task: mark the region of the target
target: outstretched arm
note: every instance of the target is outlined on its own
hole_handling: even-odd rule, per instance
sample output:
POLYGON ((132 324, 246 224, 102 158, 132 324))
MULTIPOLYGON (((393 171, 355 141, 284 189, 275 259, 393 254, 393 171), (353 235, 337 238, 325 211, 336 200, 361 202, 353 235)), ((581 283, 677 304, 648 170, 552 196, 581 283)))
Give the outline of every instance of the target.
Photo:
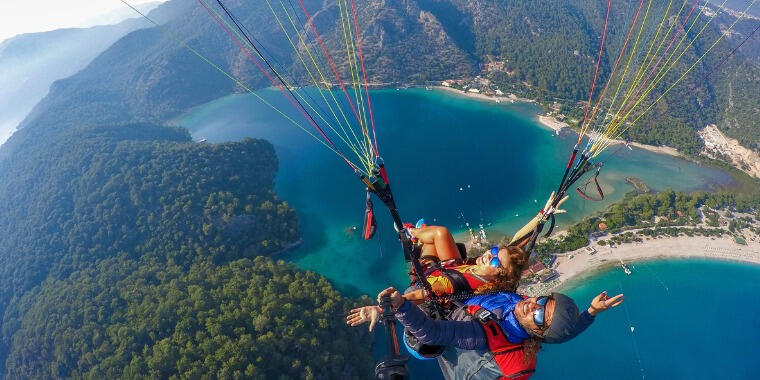
POLYGON ((576 327, 576 336, 587 329, 593 322, 597 314, 604 311, 617 306, 623 302, 624 298, 622 293, 611 298, 607 295, 606 290, 595 297, 592 301, 590 307, 579 316, 576 327))
MULTIPOLYGON (((545 207, 532 219, 515 234, 509 245, 513 245, 522 248, 528 243, 533 232, 543 217, 543 212, 549 210, 554 200, 555 194, 553 191, 546 203, 545 207)), ((567 211, 560 209, 561 205, 570 197, 566 196, 562 198, 551 212, 556 215, 557 214, 565 213, 567 211)))
POLYGON ((591 302, 591 304, 587 311, 591 316, 595 316, 595 315, 611 308, 616 307, 621 304, 624 300, 623 294, 619 294, 611 298, 608 296, 606 291, 604 291, 596 296, 591 302))
POLYGON ((467 350, 488 348, 486 338, 480 325, 477 321, 444 321, 431 319, 415 305, 405 300, 397 290, 391 287, 378 294, 378 299, 385 295, 390 295, 392 304, 396 311, 396 319, 407 329, 423 344, 434 345, 452 346, 467 350))

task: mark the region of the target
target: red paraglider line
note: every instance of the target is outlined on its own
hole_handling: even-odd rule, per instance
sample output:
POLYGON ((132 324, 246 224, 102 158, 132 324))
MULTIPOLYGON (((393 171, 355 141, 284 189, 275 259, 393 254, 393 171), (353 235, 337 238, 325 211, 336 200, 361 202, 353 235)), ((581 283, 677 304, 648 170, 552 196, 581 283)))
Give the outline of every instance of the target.
POLYGON ((351 0, 351 9, 353 15, 356 39, 362 71, 364 84, 368 105, 374 144, 375 155, 379 157, 379 152, 378 147, 372 106, 370 96, 368 90, 368 83, 367 79, 365 65, 361 45, 361 39, 359 33, 358 26, 357 17, 354 5, 354 0, 351 0))
POLYGON ((659 58, 656 64, 652 68, 647 76, 641 85, 639 85, 636 91, 629 101, 627 102, 622 114, 625 114, 630 108, 633 103, 637 98, 642 89, 644 88, 651 76, 657 68, 674 43, 676 38, 680 33, 683 28, 689 19, 696 6, 700 2, 697 0, 687 15, 683 22, 675 33, 671 39, 667 48, 659 58))
POLYGON ((312 29, 319 44, 322 49, 325 56, 335 76, 338 81, 341 88, 345 95, 350 107, 361 126, 362 123, 361 119, 347 91, 343 82, 340 77, 330 56, 323 42, 314 25, 311 17, 304 5, 303 0, 299 0, 299 3, 306 17, 308 22, 312 29))
POLYGON ((589 124, 593 123, 593 120, 597 110, 602 101, 611 82, 621 59, 624 53, 635 25, 640 14, 644 1, 645 0, 641 0, 638 8, 632 23, 627 34, 623 45, 619 52, 613 68, 610 74, 603 90, 592 112, 589 124))
MULTIPOLYGON (((595 70, 591 88, 585 111, 584 112, 584 117, 581 126, 585 125, 586 119, 590 106, 593 95, 594 90, 599 68, 607 30, 610 9, 611 7, 611 0, 608 0, 607 10, 605 20, 602 37, 599 50, 598 57, 595 70)), ((584 134, 580 132, 578 142, 579 144, 584 134)))
MULTIPOLYGON (((250 52, 231 32, 206 5, 202 0, 197 0, 198 2, 226 33, 238 46, 256 65, 261 72, 271 81, 274 86, 278 88, 283 95, 309 122, 332 147, 336 149, 335 145, 331 140, 302 107, 300 107, 278 82, 274 80, 268 72, 263 67, 260 63, 250 52)), ((340 152, 335 150, 352 169, 356 169, 356 167, 340 152)))

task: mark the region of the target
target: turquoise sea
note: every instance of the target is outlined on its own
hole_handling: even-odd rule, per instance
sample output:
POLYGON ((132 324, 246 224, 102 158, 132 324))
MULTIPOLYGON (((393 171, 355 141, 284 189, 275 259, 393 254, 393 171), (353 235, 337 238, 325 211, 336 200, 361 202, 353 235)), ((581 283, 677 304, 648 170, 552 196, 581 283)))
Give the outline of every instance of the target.
MULTIPOLYGON (((466 231, 466 223, 476 226, 482 223, 493 237, 513 232, 535 214, 556 185, 576 136, 555 136, 553 132, 538 125, 535 114, 541 111, 533 104, 496 104, 424 89, 372 91, 380 152, 384 159, 402 217, 411 222, 424 217, 428 223, 445 225, 458 232, 466 231)), ((189 129, 196 139, 204 138, 211 142, 237 141, 245 137, 265 138, 275 146, 280 162, 276 183, 277 193, 298 210, 304 237, 304 245, 282 256, 302 268, 320 272, 348 295, 375 294, 388 285, 404 286, 408 283, 405 264, 389 218, 379 201, 374 202, 380 230, 374 241, 365 242, 351 229, 362 222, 365 196, 362 185, 339 158, 251 96, 239 95, 226 97, 198 107, 177 119, 177 123, 189 129)), ((621 150, 606 162, 600 180, 607 196, 604 202, 588 202, 575 195, 567 203, 568 214, 560 216, 558 223, 561 228, 621 198, 634 188, 624 181, 626 176, 639 177, 655 190, 670 188, 685 191, 731 186, 731 177, 718 170, 702 167, 687 161, 634 148, 621 150)), ((580 355, 586 360, 602 360, 607 356, 586 358, 584 353, 565 345, 550 348, 540 357, 543 364, 554 359, 571 365, 580 355)), ((639 311, 641 334, 645 335, 647 323, 658 326, 660 308, 643 311, 650 306, 630 297, 628 303, 639 311)), ((687 277, 682 278, 692 291, 706 285, 715 287, 722 283, 719 276, 687 277)), ((664 279, 687 272, 692 263, 667 263, 674 268, 656 271, 664 279)), ((258 93, 283 110, 292 109, 277 91, 263 90, 258 93)), ((609 353, 627 348, 614 346, 597 325, 587 335, 601 340, 609 353)), ((649 281, 637 282, 642 275, 628 278, 631 295, 646 291, 649 281)), ((433 363, 415 363, 411 366, 415 374, 436 374, 433 363)), ((592 378, 619 377, 620 360, 592 378)), ((609 286, 605 279, 616 274, 612 271, 587 282, 594 289, 609 286)), ((723 337, 716 331, 711 331, 714 341, 705 345, 714 350, 722 350, 723 337)), ((545 368, 542 364, 540 378, 556 378, 558 373, 545 368)), ((680 310, 681 295, 673 295, 672 310, 680 310)), ((626 366, 622 378, 641 378, 626 366)), ((760 290, 736 293, 760 299, 760 290)), ((589 290, 582 287, 571 291, 584 297, 589 290)), ((644 371, 647 378, 661 378, 657 373, 644 371)), ((640 343, 666 346, 666 341, 640 343)), ((714 327, 719 321, 711 320, 703 325, 714 327)), ((705 266, 715 265, 726 271, 725 264, 701 264, 705 266)), ((638 348, 655 353, 655 346, 638 348)), ((681 348, 686 342, 668 342, 681 348)), ((609 315, 623 315, 618 309, 609 315)), ((689 360, 687 355, 673 360, 689 360)), ((758 315, 756 306, 749 314, 758 315)), ((737 265, 735 270, 750 270, 737 265)))
POLYGON ((603 289, 612 294, 623 293, 627 299, 617 308, 600 314, 589 330, 570 342, 560 345, 547 345, 539 355, 539 363, 535 379, 760 379, 760 361, 756 360, 760 353, 760 325, 757 320, 760 315, 760 267, 746 264, 700 260, 673 260, 636 263, 632 275, 626 276, 620 268, 605 271, 566 290, 578 303, 585 305, 603 289))

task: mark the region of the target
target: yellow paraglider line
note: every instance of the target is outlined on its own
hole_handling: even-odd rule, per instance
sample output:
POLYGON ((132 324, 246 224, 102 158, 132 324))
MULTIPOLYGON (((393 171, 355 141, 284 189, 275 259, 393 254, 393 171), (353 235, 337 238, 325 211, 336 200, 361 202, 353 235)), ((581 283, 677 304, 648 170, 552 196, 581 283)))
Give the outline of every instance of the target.
MULTIPOLYGON (((355 154, 364 165, 365 161, 358 151, 344 136, 337 132, 337 131, 312 104, 298 92, 295 90, 294 94, 315 113, 320 117, 320 118, 347 147, 355 154)), ((239 31, 227 22, 223 16, 212 8, 207 5, 203 0, 199 0, 223 23, 224 23, 231 32, 235 34, 239 41, 244 44, 250 49, 257 54, 257 56, 263 60, 265 59, 256 48, 255 49, 239 31)), ((287 87, 294 87, 283 77, 282 77, 274 67, 270 67, 275 74, 279 76, 287 87)), ((368 170, 368 166, 364 168, 368 170)))
POLYGON ((361 86, 361 79, 353 33, 351 26, 348 4, 346 0, 338 0, 338 3, 341 16, 341 20, 346 46, 346 51, 352 78, 354 95, 363 124, 361 125, 363 134, 367 141, 367 143, 371 148, 372 142, 369 132, 367 118, 367 112, 361 86), (345 8, 345 16, 343 11, 345 8))
POLYGON ((167 37, 173 40, 181 46, 189 51, 220 73, 242 88, 290 122, 313 138, 325 147, 340 157, 345 159, 345 157, 337 150, 282 111, 252 90, 244 83, 214 63, 209 59, 193 48, 165 27, 161 25, 146 15, 124 0, 118 0, 147 20, 156 27, 167 37))
MULTIPOLYGON (((603 100, 607 90, 613 78, 621 57, 623 56, 626 47, 629 40, 630 39, 626 38, 625 42, 621 48, 612 71, 598 100, 592 111, 591 115, 587 123, 588 125, 592 125, 594 121, 595 116, 603 100)), ((641 33, 641 30, 646 23, 648 16, 649 10, 651 6, 652 0, 650 0, 649 4, 645 13, 644 19, 642 21, 642 27, 640 28, 639 37, 641 33)), ((640 13, 640 6, 638 11, 637 11, 628 34, 630 37, 630 32, 636 24, 640 13)), ((638 44, 638 36, 634 48, 634 52, 638 44)), ((642 2, 639 4, 643 4, 643 0, 642 2)))
MULTIPOLYGON (((625 104, 633 91, 638 85, 641 78, 642 68, 644 64, 649 58, 651 51, 657 40, 658 32, 650 44, 647 53, 639 67, 630 87, 626 92, 626 95, 621 104, 619 109, 611 119, 613 123, 618 116, 618 114, 625 104)), ((634 55, 638 50, 639 42, 645 26, 647 17, 646 16, 639 29, 633 51, 629 59, 629 64, 634 55)), ((594 147, 600 140, 605 138, 606 130, 609 126, 605 128, 600 126, 600 131, 597 137, 601 138, 592 142, 590 151, 593 151, 594 147)), ((651 0, 650 1, 646 11, 648 15, 652 2, 651 0)))
MULTIPOLYGON (((630 100, 631 96, 637 97, 643 86, 646 85, 646 79, 643 84, 640 79, 649 68, 651 64, 646 66, 646 70, 640 71, 641 75, 634 86, 629 91, 629 93, 616 113, 615 116, 605 129, 604 135, 609 136, 613 134, 625 120, 625 117, 621 117, 621 112, 626 112, 631 110, 624 107, 630 106, 632 101, 643 99, 649 92, 645 91, 644 95, 638 99, 630 100)), ((655 78, 648 88, 653 88, 652 85, 656 85, 665 76, 660 74, 666 69, 671 60, 687 37, 692 28, 695 26, 702 13, 700 10, 700 13, 693 21, 680 40, 676 47, 668 56, 664 65, 661 66, 655 75, 655 78)), ((685 51, 690 47, 699 35, 683 50, 685 51)), ((672 64, 675 65, 682 55, 680 55, 672 64)), ((659 63, 651 70, 656 70, 659 63)), ((654 72, 651 71, 647 79, 654 72)), ((607 147, 611 142, 606 142, 607 147)), ((633 105, 634 109, 638 102, 633 105)), ((667 54, 667 50, 664 54, 667 54)))
MULTIPOLYGON (((610 115, 610 111, 613 109, 624 83, 628 76, 633 58, 637 52, 638 36, 636 45, 629 56, 625 71, 620 80, 614 96, 605 113, 605 117, 599 125, 594 134, 595 137, 602 136, 604 135, 603 130, 606 122, 610 115)), ((655 35, 648 49, 647 54, 642 62, 646 62, 649 58, 651 51, 657 40, 663 24, 669 14, 670 2, 668 8, 668 9, 662 19, 655 35)), ((655 53, 655 57, 657 55, 667 37, 672 29, 672 24, 671 27, 665 34, 660 45, 655 53)), ((639 76, 638 71, 636 76, 631 82, 631 89, 637 85, 639 76)), ((678 13, 680 15, 683 8, 688 2, 688 0, 684 0, 684 3, 678 13)), ((611 120, 614 120, 618 116, 617 112, 612 116, 611 120)), ((639 73, 644 65, 643 64, 639 66, 639 73)), ((589 140, 589 145, 592 145, 594 141, 589 140)), ((630 89, 627 91, 630 93, 630 89)), ((641 28, 639 34, 641 33, 641 28)))
MULTIPOLYGON (((320 77, 338 110, 346 124, 348 130, 350 131, 358 151, 361 147, 361 153, 355 153, 362 157, 361 159, 369 173, 373 165, 371 151, 356 135, 348 119, 333 92, 329 90, 330 84, 327 80, 303 37, 296 26, 294 21, 282 2, 280 1, 281 6, 300 42, 303 46, 313 65, 320 77)), ((322 93, 322 90, 317 83, 316 79, 289 34, 286 30, 280 18, 276 13, 269 0, 265 0, 271 12, 309 76, 312 81, 320 91, 320 93, 331 111, 336 118, 335 113, 327 100, 322 93)), ((348 136, 349 134, 341 123, 340 125, 344 134, 348 136)))
MULTIPOLYGON (((720 12, 716 12, 705 24, 691 41, 687 45, 670 65, 668 66, 670 60, 688 34, 688 29, 687 31, 676 49, 671 54, 665 65, 660 70, 654 81, 647 87, 642 96, 638 98, 631 108, 626 111, 625 115, 621 118, 615 124, 611 123, 606 134, 607 138, 604 142, 595 144, 593 148, 596 152, 594 156, 608 147, 613 143, 615 138, 620 136, 626 130, 631 126, 626 127, 621 130, 620 127, 637 107, 662 80, 679 61, 681 58, 701 35, 720 12)), ((634 120, 636 121, 647 112, 668 92, 684 78, 686 74, 692 70, 723 37, 722 34, 706 52, 702 54, 696 62, 664 93, 638 117, 634 120)), ((729 28, 729 31, 741 18, 740 16, 729 28)), ((720 7, 721 11, 726 1, 724 0, 720 7)), ((747 9, 753 5, 756 0, 753 0, 747 9)), ((696 21, 690 25, 693 27, 696 21)))
MULTIPOLYGON (((721 33, 719 37, 710 46, 689 68, 648 107, 637 117, 633 121, 630 125, 635 125, 635 123, 649 111, 673 88, 692 70, 701 62, 704 58, 733 28, 741 19, 745 17, 748 10, 758 0, 753 0, 750 4, 744 11, 741 16, 736 18, 736 19, 725 32, 721 33)), ((629 126, 619 132, 618 136, 631 127, 629 126)))

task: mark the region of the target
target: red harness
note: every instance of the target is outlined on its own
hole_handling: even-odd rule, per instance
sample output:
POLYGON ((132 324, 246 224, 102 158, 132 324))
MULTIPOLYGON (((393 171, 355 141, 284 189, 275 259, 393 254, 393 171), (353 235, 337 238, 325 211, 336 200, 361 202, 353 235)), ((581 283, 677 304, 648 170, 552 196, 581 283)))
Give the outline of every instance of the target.
POLYGON ((510 343, 499 324, 493 317, 491 313, 477 305, 467 306, 467 310, 474 318, 480 322, 487 339, 489 349, 503 374, 502 379, 514 379, 523 380, 527 379, 534 373, 536 365, 536 360, 534 357, 530 362, 526 363, 524 359, 523 343, 516 344, 510 343))

